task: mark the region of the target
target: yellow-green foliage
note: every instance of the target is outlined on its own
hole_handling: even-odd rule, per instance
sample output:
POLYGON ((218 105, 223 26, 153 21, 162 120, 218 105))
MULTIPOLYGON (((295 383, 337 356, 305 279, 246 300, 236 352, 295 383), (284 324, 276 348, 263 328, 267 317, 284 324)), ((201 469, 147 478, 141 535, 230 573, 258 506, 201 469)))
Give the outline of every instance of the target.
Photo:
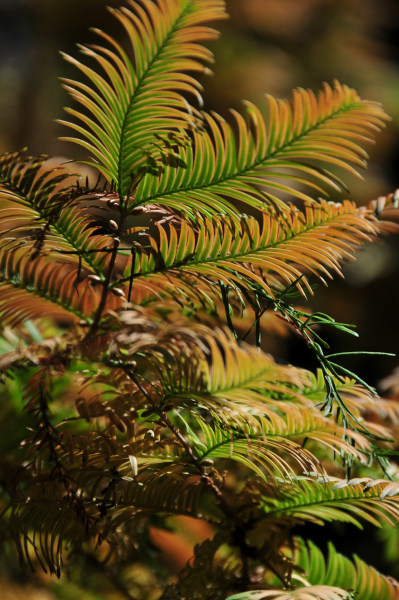
MULTIPOLYGON (((82 80, 63 82, 73 102, 68 125, 78 137, 63 138, 87 148, 93 177, 85 183, 63 166, 17 152, 0 157, 0 306, 2 325, 0 369, 4 379, 4 417, 25 437, 19 450, 4 431, 10 458, 4 461, 1 540, 9 562, 17 551, 21 565, 60 576, 66 570, 63 596, 57 583, 47 584, 47 593, 57 597, 157 599, 317 600, 395 600, 399 585, 356 559, 354 565, 331 549, 327 565, 316 547, 289 536, 292 526, 306 522, 395 523, 399 520, 399 478, 388 462, 391 445, 390 421, 398 415, 398 403, 379 400, 374 390, 343 366, 344 358, 328 352, 322 337, 325 326, 353 333, 352 327, 325 315, 296 308, 294 296, 313 294, 312 278, 330 279, 364 242, 375 241, 384 225, 373 211, 343 199, 341 203, 328 202, 328 190, 346 192, 338 173, 366 166, 365 146, 388 118, 379 104, 360 99, 355 91, 337 83, 318 92, 295 89, 292 101, 267 98, 261 109, 245 101, 243 115, 233 111, 234 125, 201 109, 200 86, 192 73, 207 71, 213 55, 201 43, 219 35, 205 23, 227 17, 223 0, 128 0, 123 8, 109 10, 122 26, 123 43, 96 29, 100 45, 80 46, 84 62, 65 56, 78 70, 82 80), (186 516, 203 522, 206 540, 195 548, 195 557, 179 572, 168 573, 152 542, 172 516, 186 516), (279 364, 261 350, 261 334, 272 311, 292 330, 304 338, 319 362, 318 374, 279 364), (113 591, 99 590, 92 581, 106 573, 113 591), (239 325, 243 308, 252 318, 248 332, 239 325), (244 341, 253 328, 255 345, 244 341), (81 586, 83 572, 93 577, 81 586)), ((391 217, 396 210, 396 197, 387 197, 391 217)))

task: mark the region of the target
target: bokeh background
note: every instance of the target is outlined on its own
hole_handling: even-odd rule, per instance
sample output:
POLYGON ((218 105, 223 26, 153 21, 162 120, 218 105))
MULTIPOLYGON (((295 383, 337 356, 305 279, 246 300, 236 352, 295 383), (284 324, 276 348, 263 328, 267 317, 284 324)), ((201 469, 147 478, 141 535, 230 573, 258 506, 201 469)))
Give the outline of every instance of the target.
MULTIPOLYGON (((370 163, 363 182, 346 175, 352 198, 360 205, 399 188, 399 2, 395 0, 226 0, 231 19, 216 25, 223 32, 220 41, 211 46, 215 55, 214 76, 203 79, 205 108, 215 110, 227 118, 229 108, 240 110, 242 98, 261 104, 263 94, 268 93, 278 97, 288 97, 295 86, 309 87, 316 91, 323 80, 332 83, 335 78, 355 88, 363 98, 381 101, 393 120, 377 138, 377 145, 369 147, 370 163)), ((0 152, 15 151, 27 145, 31 154, 43 153, 77 159, 85 157, 85 151, 55 139, 66 132, 55 120, 64 116, 62 106, 71 103, 56 78, 78 76, 73 68, 62 60, 59 50, 78 56, 77 42, 96 42, 96 36, 87 29, 94 25, 118 37, 121 33, 118 24, 105 9, 105 5, 118 6, 120 0, 0 0, 0 152)), ((399 353, 399 311, 397 305, 399 294, 399 239, 392 236, 383 244, 374 244, 358 255, 358 260, 345 268, 346 282, 335 279, 328 289, 319 286, 308 307, 326 312, 339 321, 357 324, 358 339, 325 332, 335 351, 370 350, 399 353)), ((395 571, 395 565, 389 565, 376 538, 371 538, 367 527, 363 536, 354 537, 350 531, 333 532, 319 529, 312 534, 320 540, 333 536, 338 548, 347 552, 356 551, 364 558, 382 569, 395 571)), ((349 357, 346 364, 373 385, 389 375, 399 362, 399 358, 377 357, 349 357)), ((311 354, 299 339, 290 337, 266 340, 266 347, 282 359, 307 368, 315 367, 311 354)))

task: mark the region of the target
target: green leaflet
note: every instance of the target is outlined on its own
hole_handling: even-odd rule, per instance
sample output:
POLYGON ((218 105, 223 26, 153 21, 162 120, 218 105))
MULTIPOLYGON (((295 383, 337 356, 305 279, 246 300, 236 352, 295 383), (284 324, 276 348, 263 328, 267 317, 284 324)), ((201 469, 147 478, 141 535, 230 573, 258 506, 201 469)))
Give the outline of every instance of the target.
POLYGON ((235 210, 229 199, 238 200, 261 210, 265 205, 284 206, 277 194, 285 192, 309 202, 314 202, 308 194, 298 191, 295 186, 278 183, 279 178, 290 179, 322 194, 326 185, 344 191, 345 186, 332 172, 315 165, 313 161, 335 165, 356 174, 349 162, 364 168, 367 156, 357 143, 358 139, 367 140, 375 126, 382 126, 385 117, 379 105, 360 100, 354 91, 336 82, 333 90, 326 84, 317 101, 312 92, 300 89, 294 91, 294 108, 287 102, 268 97, 269 112, 268 121, 255 106, 247 102, 250 125, 245 122, 242 116, 234 112, 237 122, 239 134, 237 143, 232 128, 221 117, 205 115, 206 129, 193 132, 193 147, 179 148, 181 161, 187 165, 183 180, 174 164, 163 166, 161 175, 147 173, 139 185, 135 198, 135 204, 158 202, 176 209, 188 210, 193 214, 199 210, 209 215, 220 212, 234 214, 235 210), (259 185, 266 186, 266 190, 259 190, 259 185))
POLYGON ((399 501, 397 485, 393 491, 393 495, 386 498, 383 492, 391 485, 388 481, 380 480, 370 483, 370 479, 366 479, 366 486, 356 479, 348 482, 343 480, 338 483, 330 483, 328 476, 324 482, 322 477, 319 481, 300 478, 290 486, 281 487, 275 497, 266 498, 262 501, 266 519, 273 522, 287 523, 287 519, 299 522, 303 520, 319 524, 333 520, 351 523, 361 528, 360 518, 380 527, 379 518, 391 523, 399 521, 399 501))
POLYGON ((199 84, 184 71, 204 71, 203 62, 212 62, 212 54, 197 41, 217 38, 217 32, 201 25, 203 21, 226 18, 223 0, 214 0, 205 3, 201 0, 167 0, 166 2, 146 3, 144 8, 129 2, 129 8, 110 9, 111 13, 120 21, 128 36, 134 56, 134 64, 117 41, 101 31, 95 31, 111 45, 112 49, 96 46, 80 48, 82 52, 95 60, 103 75, 68 56, 64 57, 79 69, 90 81, 90 86, 74 81, 65 81, 65 87, 74 99, 87 108, 93 119, 75 110, 66 109, 83 124, 64 123, 77 131, 83 138, 62 138, 77 143, 89 150, 96 160, 90 163, 101 171, 109 182, 113 182, 122 199, 131 189, 132 181, 148 163, 148 156, 152 159, 162 157, 158 149, 160 139, 167 138, 177 128, 192 128, 198 112, 190 107, 182 94, 187 92, 200 98, 199 84))
POLYGON ((310 584, 335 586, 354 591, 355 597, 361 600, 396 600, 399 589, 399 584, 393 579, 383 575, 356 556, 351 560, 336 552, 331 542, 328 547, 328 560, 324 559, 320 550, 311 542, 306 543, 300 538, 296 538, 295 563, 303 571, 303 575, 310 584))

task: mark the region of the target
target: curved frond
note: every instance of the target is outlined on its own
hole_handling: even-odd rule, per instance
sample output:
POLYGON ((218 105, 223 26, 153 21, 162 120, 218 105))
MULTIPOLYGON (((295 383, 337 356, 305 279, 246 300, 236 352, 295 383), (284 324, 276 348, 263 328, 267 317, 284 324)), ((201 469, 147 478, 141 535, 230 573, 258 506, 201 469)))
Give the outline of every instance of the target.
MULTIPOLYGON (((318 407, 326 396, 326 387, 321 370, 316 376, 305 370, 276 364, 272 357, 247 344, 237 341, 229 329, 214 329, 182 319, 156 324, 142 308, 141 311, 127 311, 119 315, 118 320, 120 332, 115 336, 116 354, 123 373, 123 365, 129 366, 132 361, 140 361, 141 369, 145 358, 146 374, 142 380, 147 392, 158 405, 189 411, 196 407, 208 410, 226 431, 248 427, 262 435, 280 435, 294 437, 305 437, 313 431, 316 439, 319 432, 328 446, 337 435, 337 444, 342 444, 338 437, 345 432, 333 421, 322 416, 318 407)), ((333 379, 358 416, 375 405, 369 392, 348 379, 333 379)), ((138 397, 136 384, 130 382, 125 392, 123 378, 115 378, 118 395, 126 394, 126 400, 134 392, 138 397)), ((345 436, 355 434, 357 448, 366 449, 368 443, 359 433, 346 431, 345 436)))
MULTIPOLYGON (((107 426, 102 429, 91 432, 86 435, 73 435, 67 430, 60 431, 59 437, 63 452, 59 453, 59 459, 65 467, 74 475, 74 479, 79 480, 82 487, 87 487, 87 481, 93 478, 103 476, 105 464, 109 472, 115 468, 121 476, 134 477, 138 474, 142 475, 149 467, 154 470, 184 458, 183 448, 179 442, 167 436, 162 435, 162 428, 156 425, 150 429, 142 424, 136 426, 133 409, 122 415, 114 398, 108 402, 104 401, 100 402, 98 398, 86 403, 80 397, 77 401, 77 412, 84 418, 104 418, 107 426), (77 466, 82 463, 88 468, 87 472, 80 475, 77 466), (123 440, 118 433, 126 433, 123 440), (93 474, 96 468, 97 474, 93 474)), ((39 473, 42 467, 42 461, 47 457, 38 457, 35 461, 35 468, 39 473)), ((25 444, 32 442, 28 439, 25 444)))
POLYGON ((22 156, 26 149, 19 152, 2 154, 0 158, 0 193, 3 199, 9 199, 18 202, 23 201, 43 211, 43 216, 47 216, 51 209, 65 192, 71 190, 66 185, 67 180, 73 175, 61 166, 52 166, 46 169, 46 162, 50 159, 45 154, 35 158, 22 156))
POLYGON ((324 558, 322 552, 311 542, 306 543, 298 537, 295 541, 295 551, 293 559, 307 581, 313 585, 319 585, 336 586, 353 591, 356 597, 360 600, 397 600, 399 596, 399 583, 392 578, 383 575, 356 556, 354 556, 353 562, 337 552, 331 542, 328 547, 328 561, 324 558))
POLYGON ((282 206, 282 202, 276 194, 289 194, 309 202, 313 201, 309 194, 299 191, 297 184, 323 194, 323 186, 346 191, 345 185, 329 170, 324 168, 325 163, 358 174, 352 166, 365 167, 367 155, 358 144, 371 141, 374 132, 383 126, 387 117, 379 104, 359 99, 355 91, 336 82, 333 90, 326 83, 317 100, 311 90, 295 89, 293 103, 268 97, 269 115, 267 120, 253 104, 246 102, 250 123, 246 123, 242 116, 234 112, 239 132, 239 143, 236 142, 233 130, 221 117, 204 115, 209 130, 193 131, 194 145, 178 149, 180 160, 186 165, 186 169, 176 168, 176 162, 171 160, 169 165, 164 165, 160 176, 155 172, 148 172, 139 185, 134 200, 135 205, 157 202, 179 210, 211 214, 236 212, 229 198, 263 210, 266 203, 282 206))
MULTIPOLYGON (((242 462, 263 476, 263 470, 270 472, 271 465, 283 477, 293 470, 279 455, 280 451, 292 458, 306 471, 312 470, 319 471, 319 464, 313 455, 303 449, 295 440, 309 438, 329 448, 334 452, 344 452, 363 461, 361 452, 370 449, 367 440, 357 432, 349 433, 333 421, 322 416, 317 408, 301 394, 301 388, 306 388, 309 384, 307 372, 275 364, 271 357, 250 346, 237 343, 230 332, 214 331, 201 327, 197 334, 193 328, 190 345, 187 345, 187 335, 179 340, 179 328, 175 327, 168 334, 169 339, 147 337, 140 345, 138 331, 131 338, 137 343, 138 357, 147 357, 154 373, 159 380, 152 381, 146 392, 160 407, 168 405, 168 410, 174 408, 178 411, 201 461, 206 458, 229 458, 242 462), (214 425, 210 426, 199 416, 198 421, 205 439, 205 443, 199 441, 184 419, 181 411, 191 411, 194 406, 207 410, 211 414, 214 425), (158 352, 163 346, 164 352, 157 356, 158 352), (285 398, 294 399, 297 406, 285 398)), ((121 343, 120 350, 129 353, 129 333, 123 332, 120 336, 121 343)), ((135 355, 130 350, 130 361, 135 355)))
MULTIPOLYGON (((165 228, 158 224, 160 238, 159 242, 150 236, 150 249, 145 250, 136 245, 125 270, 125 279, 118 282, 131 280, 136 287, 150 290, 155 294, 167 294, 175 296, 180 292, 189 294, 189 288, 194 286, 193 278, 213 282, 221 281, 237 290, 258 288, 274 298, 274 290, 284 289, 285 285, 294 283, 301 275, 309 272, 316 275, 325 283, 323 275, 331 278, 330 270, 341 274, 340 263, 344 260, 353 257, 354 250, 361 244, 374 238, 378 231, 374 218, 348 201, 338 205, 322 201, 319 206, 307 206, 305 213, 293 207, 287 207, 278 214, 264 214, 261 227, 255 218, 232 219, 218 218, 197 220, 195 224, 183 219, 179 235, 173 225, 169 224, 169 237, 165 228)), ((301 283, 312 293, 311 288, 305 276, 297 286, 304 295, 301 283)), ((208 286, 211 294, 212 286, 208 286)))
POLYGON ((392 524, 392 519, 399 522, 399 486, 383 480, 372 481, 368 478, 361 480, 331 482, 327 479, 318 481, 307 479, 301 479, 289 486, 281 486, 278 491, 271 491, 271 496, 260 501, 265 512, 265 516, 268 521, 281 524, 308 521, 321 525, 325 521, 341 521, 351 523, 361 528, 360 518, 380 527, 379 518, 392 524))
MULTIPOLYGON (((222 458, 239 461, 265 479, 265 472, 273 476, 276 471, 282 478, 294 476, 294 470, 291 464, 292 460, 306 473, 312 470, 321 474, 325 471, 316 456, 302 447, 295 439, 310 439, 329 448, 334 452, 345 453, 360 460, 363 458, 360 452, 349 443, 349 436, 345 442, 346 431, 327 419, 305 410, 296 411, 286 410, 286 420, 280 417, 282 424, 276 429, 269 423, 278 420, 276 413, 270 418, 254 417, 242 413, 228 418, 228 414, 221 420, 224 427, 219 426, 217 413, 212 413, 215 423, 213 427, 198 418, 204 438, 204 444, 195 436, 188 434, 197 448, 200 461, 211 458, 222 458), (284 455, 291 460, 284 459, 284 455)), ((363 449, 369 447, 366 439, 360 437, 356 440, 363 449)), ((286 407, 281 407, 283 412, 286 407)), ((266 408, 265 413, 270 413, 266 408)))
POLYGON ((219 33, 201 23, 226 17, 223 0, 164 0, 136 2, 129 0, 129 8, 109 9, 123 26, 130 42, 134 57, 134 64, 118 42, 105 33, 95 30, 112 48, 95 45, 89 47, 81 46, 82 53, 94 59, 102 71, 102 75, 69 56, 64 55, 66 59, 78 68, 90 81, 90 85, 64 79, 64 86, 73 98, 89 111, 90 117, 73 109, 66 109, 68 113, 79 120, 81 124, 61 122, 76 130, 83 138, 61 138, 76 143, 89 150, 95 160, 89 162, 103 173, 107 180, 113 183, 122 199, 131 188, 132 180, 147 163, 149 158, 162 156, 170 135, 177 128, 194 128, 197 111, 192 109, 182 95, 186 93, 193 94, 201 101, 199 83, 185 72, 190 71, 207 72, 202 63, 214 62, 210 51, 197 43, 202 40, 215 39, 219 33))
POLYGON ((369 444, 365 438, 356 432, 348 432, 344 428, 337 426, 335 422, 318 414, 317 409, 313 411, 304 408, 288 407, 281 402, 280 415, 268 410, 267 401, 264 413, 266 418, 260 415, 254 416, 237 411, 237 415, 223 415, 223 406, 219 413, 213 412, 212 415, 216 423, 213 428, 205 423, 200 421, 201 428, 205 437, 205 444, 199 447, 200 459, 219 457, 234 459, 236 450, 252 460, 261 460, 262 456, 281 452, 291 456, 307 471, 312 463, 316 471, 320 471, 321 466, 316 458, 312 454, 301 449, 299 440, 309 439, 328 448, 333 452, 345 453, 363 462, 366 462, 358 448, 365 450, 369 449, 369 444), (222 428, 217 422, 221 422, 222 428))
POLYGON ((55 262, 45 257, 41 256, 32 260, 32 250, 29 244, 23 245, 14 240, 5 240, 0 248, 0 310, 2 314, 2 323, 13 327, 24 320, 39 318, 46 316, 66 316, 69 312, 81 318, 91 314, 96 300, 96 291, 91 286, 87 279, 77 285, 77 270, 76 265, 64 262, 55 262))
MULTIPOLYGON (((140 314, 128 310, 118 318, 126 326, 116 337, 119 360, 145 360, 148 381, 143 377, 142 384, 154 401, 161 406, 168 404, 180 410, 190 410, 195 406, 211 411, 223 426, 241 426, 246 418, 251 427, 262 430, 257 416, 266 416, 270 423, 270 428, 277 432, 285 425, 281 416, 288 408, 288 403, 278 397, 288 398, 303 406, 313 408, 313 403, 302 396, 300 390, 308 384, 308 373, 276 364, 271 357, 248 345, 237 343, 229 330, 213 330, 202 325, 181 322, 163 323, 158 329, 153 322, 145 320, 145 313, 140 314)), ((126 377, 122 371, 114 370, 115 386, 118 398, 127 400, 134 395, 137 408, 148 405, 135 384, 126 377), (115 375, 118 371, 123 374, 119 377, 115 375)))
POLYGON ((72 174, 60 166, 53 166, 46 155, 35 158, 23 156, 23 152, 5 154, 0 157, 0 199, 5 203, 0 212, 0 224, 2 237, 9 233, 27 236, 35 242, 34 249, 37 253, 56 249, 68 254, 69 261, 77 262, 79 255, 83 265, 101 276, 108 259, 107 253, 102 252, 110 243, 110 237, 93 235, 91 231, 87 231, 87 215, 82 214, 86 207, 76 207, 76 198, 85 194, 70 185, 72 174))
POLYGON ((119 321, 126 326, 115 338, 120 358, 127 355, 129 360, 147 358, 148 366, 160 381, 162 398, 167 402, 182 399, 189 393, 197 400, 196 394, 204 394, 204 404, 207 396, 215 402, 214 407, 219 406, 225 401, 262 411, 264 407, 264 398, 270 399, 273 392, 295 396, 301 403, 301 395, 295 390, 308 383, 307 372, 276 364, 271 357, 246 344, 238 344, 229 330, 211 329, 203 325, 181 321, 161 323, 158 328, 150 319, 146 320, 145 313, 127 311, 119 316, 119 321))
MULTIPOLYGON (((74 137, 62 138, 86 149, 91 155, 86 162, 99 172, 95 186, 72 184, 72 174, 54 159, 26 157, 23 152, 0 155, 0 317, 4 340, 0 340, 0 376, 6 386, 5 416, 15 417, 16 427, 4 433, 4 444, 18 439, 19 446, 0 465, 7 500, 2 500, 1 548, 15 540, 22 565, 39 565, 60 577, 66 552, 78 557, 79 574, 86 561, 100 569, 112 559, 104 574, 120 596, 136 597, 136 569, 139 598, 156 595, 169 600, 224 598, 228 600, 385 600, 399 600, 399 584, 356 558, 352 562, 336 553, 331 545, 328 561, 314 545, 291 539, 291 528, 304 523, 346 522, 361 528, 363 521, 375 525, 399 523, 399 467, 387 459, 396 455, 391 425, 399 423, 399 401, 374 398, 375 389, 345 367, 330 360, 353 352, 323 353, 328 344, 317 331, 324 325, 354 334, 352 327, 325 314, 299 309, 289 299, 312 292, 311 275, 326 284, 363 243, 374 241, 380 233, 399 229, 384 219, 398 214, 399 191, 359 208, 348 200, 338 203, 314 198, 347 189, 335 171, 358 176, 368 157, 363 148, 389 119, 379 103, 360 99, 355 91, 336 82, 333 88, 326 84, 316 97, 311 90, 295 89, 292 102, 268 97, 265 113, 246 101, 247 118, 233 110, 233 127, 218 115, 195 109, 185 97, 202 101, 195 72, 206 74, 214 57, 201 43, 219 35, 203 23, 226 17, 224 0, 126 0, 125 7, 108 9, 123 28, 128 50, 106 33, 94 29, 102 44, 79 47, 91 66, 65 55, 87 82, 63 80, 64 87, 81 109, 67 108, 74 137), (174 524, 183 532, 182 516, 207 522, 200 535, 215 537, 197 545, 179 577, 165 577, 166 562, 155 569, 153 529, 174 524), (315 375, 277 360, 261 351, 261 316, 269 310, 308 343, 322 369, 315 375), (247 315, 235 329, 233 320, 247 308, 254 313, 253 323, 247 315), (377 465, 389 480, 369 477, 377 465), (256 347, 244 343, 254 328, 256 347), (30 320, 44 317, 37 329, 30 320)), ((395 375, 386 384, 396 386, 395 375)))
POLYGON ((276 472, 283 478, 294 476, 294 470, 284 455, 292 459, 300 466, 303 471, 308 472, 310 468, 322 474, 323 470, 317 458, 301 446, 282 436, 275 436, 261 435, 259 430, 254 430, 249 427, 238 430, 225 431, 216 425, 213 428, 200 420, 202 430, 205 440, 205 444, 201 443, 200 460, 212 458, 223 458, 237 461, 243 464, 263 478, 267 480, 266 474, 274 477, 276 472))
POLYGON ((184 514, 196 517, 199 499, 205 488, 205 484, 196 477, 181 473, 183 467, 175 465, 154 473, 144 472, 136 478, 120 476, 116 470, 76 469, 71 475, 79 474, 77 481, 84 494, 77 493, 76 483, 71 479, 72 487, 67 494, 63 484, 58 484, 50 477, 42 477, 28 486, 29 497, 20 496, 11 503, 9 516, 12 533, 17 546, 22 564, 32 565, 31 550, 45 570, 47 565, 51 573, 59 574, 63 563, 62 558, 66 547, 78 550, 87 540, 108 541, 113 546, 120 541, 124 529, 129 530, 130 523, 138 518, 148 517, 151 513, 168 514, 184 514))

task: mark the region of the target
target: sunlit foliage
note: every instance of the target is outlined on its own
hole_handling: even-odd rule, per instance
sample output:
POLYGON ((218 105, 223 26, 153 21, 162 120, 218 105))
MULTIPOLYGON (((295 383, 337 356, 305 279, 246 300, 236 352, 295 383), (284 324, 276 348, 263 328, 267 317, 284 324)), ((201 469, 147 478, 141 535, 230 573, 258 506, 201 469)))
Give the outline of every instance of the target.
MULTIPOLYGON (((368 158, 364 147, 389 119, 379 104, 359 99, 355 91, 336 82, 318 92, 296 89, 291 102, 268 97, 262 109, 245 102, 243 114, 233 113, 234 126, 216 114, 203 112, 199 85, 192 73, 207 71, 213 55, 200 42, 218 37, 205 23, 227 17, 223 0, 129 0, 120 10, 109 9, 124 28, 125 45, 99 30, 100 45, 82 46, 83 62, 67 56, 83 79, 63 82, 74 104, 67 109, 76 137, 63 138, 85 147, 91 155, 87 162, 96 174, 83 181, 65 166, 18 152, 0 157, 0 306, 2 325, 0 368, 5 386, 4 398, 19 431, 28 426, 28 436, 5 464, 1 541, 5 553, 17 553, 22 567, 70 577, 65 594, 79 589, 79 572, 108 573, 111 584, 124 597, 144 599, 317 600, 398 598, 398 584, 356 559, 354 564, 331 549, 327 565, 316 547, 290 535, 293 526, 304 523, 396 524, 399 519, 399 476, 388 460, 392 452, 392 422, 398 422, 399 403, 378 398, 374 389, 345 367, 345 353, 330 352, 322 336, 326 326, 354 335, 353 326, 296 307, 295 297, 313 294, 313 279, 326 283, 365 242, 374 242, 382 231, 395 230, 396 194, 367 208, 348 201, 329 202, 328 191, 346 192, 342 172, 356 174, 368 158), (180 573, 168 573, 153 543, 174 516, 200 520, 209 534, 180 573), (277 363, 260 348, 272 314, 308 343, 320 365, 317 373, 277 363), (254 331, 254 345, 244 341, 254 331)), ((87 597, 105 598, 94 586, 87 597)))

